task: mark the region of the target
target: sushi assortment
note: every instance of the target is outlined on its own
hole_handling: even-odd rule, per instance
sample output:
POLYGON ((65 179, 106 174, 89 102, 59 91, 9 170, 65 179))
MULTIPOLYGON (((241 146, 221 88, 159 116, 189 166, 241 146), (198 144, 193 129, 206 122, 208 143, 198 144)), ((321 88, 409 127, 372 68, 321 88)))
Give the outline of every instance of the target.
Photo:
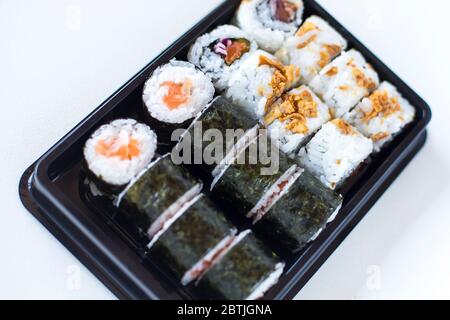
POLYGON ((313 15, 303 21, 304 4, 302 0, 243 0, 231 25, 222 25, 194 40, 187 56, 188 61, 172 60, 154 70, 143 87, 143 123, 130 119, 115 120, 98 128, 87 141, 84 149, 85 167, 88 179, 113 202, 114 210, 129 221, 140 235, 146 239, 145 254, 161 263, 180 285, 200 288, 211 299, 259 299, 282 278, 285 263, 266 244, 267 240, 285 252, 297 253, 314 240, 337 216, 344 200, 338 191, 374 153, 379 152, 415 118, 415 110, 391 83, 380 81, 378 74, 359 52, 348 48, 347 41, 322 18, 313 15), (194 148, 189 164, 176 165, 170 154, 161 155, 168 145, 174 146, 174 153, 183 144, 194 148), (223 151, 218 153, 210 148, 211 137, 196 136, 198 127, 226 138, 219 141, 223 151), (245 221, 245 226, 237 226, 229 221, 230 214, 245 221), (211 156, 205 161, 196 161, 196 151, 211 156), (172 140, 176 128, 182 132, 177 141, 172 140), (228 135, 230 128, 235 134, 228 135))

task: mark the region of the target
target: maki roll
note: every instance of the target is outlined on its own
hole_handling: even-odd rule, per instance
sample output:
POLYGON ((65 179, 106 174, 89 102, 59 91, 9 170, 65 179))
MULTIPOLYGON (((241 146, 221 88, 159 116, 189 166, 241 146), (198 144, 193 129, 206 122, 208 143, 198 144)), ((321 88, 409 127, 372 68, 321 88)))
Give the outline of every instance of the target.
POLYGON ((296 34, 289 37, 284 43, 282 47, 275 55, 285 64, 292 64, 300 68, 301 72, 301 83, 305 84, 309 84, 315 76, 347 47, 347 41, 325 21, 317 16, 312 16, 305 21, 296 34))
POLYGON ((264 117, 264 123, 267 127, 270 137, 283 152, 290 154, 297 152, 307 138, 321 128, 321 126, 330 120, 330 114, 329 109, 307 86, 302 86, 292 90, 285 94, 271 106, 268 112, 264 117))
POLYGON ((199 287, 206 292, 211 299, 226 300, 254 300, 262 298, 266 292, 276 284, 283 272, 285 264, 273 253, 269 250, 248 230, 239 234, 223 255, 201 279, 199 282, 199 287))
POLYGON ((299 153, 300 163, 309 170, 323 183, 330 188, 334 189, 342 184, 364 161, 373 151, 373 145, 372 140, 365 137, 352 126, 342 119, 335 119, 325 125, 299 153))
POLYGON ((303 0, 243 0, 238 10, 235 18, 237 25, 254 37, 260 47, 265 50, 271 52, 277 51, 282 45, 288 36, 293 35, 301 24, 304 8, 303 0))
POLYGON ((176 222, 169 228, 165 232, 157 241, 149 245, 150 253, 160 261, 170 268, 172 272, 184 286, 199 278, 204 274, 226 248, 232 243, 236 236, 237 232, 233 226, 228 222, 222 212, 217 209, 213 203, 204 196, 200 196, 196 202, 192 204, 176 222))
POLYGON ((405 99, 401 95, 393 85, 388 82, 383 82, 378 89, 371 94, 368 98, 364 98, 357 106, 357 107, 346 116, 346 119, 353 125, 363 134, 373 140, 374 144, 375 150, 378 151, 408 124, 413 121, 415 114, 415 108, 405 99))
POLYGON ((121 213, 142 233, 155 242, 162 233, 181 215, 196 201, 202 189, 202 183, 195 179, 185 170, 180 166, 174 165, 170 158, 169 154, 158 159, 152 163, 131 182, 119 196, 115 203, 121 213))
POLYGON ((329 64, 311 81, 310 86, 324 101, 331 108, 334 117, 339 118, 349 111, 363 98, 367 96, 379 86, 379 79, 378 75, 359 52, 353 49, 346 52, 329 64))
POLYGON ((131 119, 119 119, 102 126, 92 134, 85 144, 84 151, 85 162, 90 180, 94 182, 98 189, 108 194, 118 192, 128 184, 132 179, 135 176, 151 163, 154 157, 157 146, 157 138, 155 133, 146 125, 139 123, 135 120, 131 119))
MULTIPOLYGON (((195 149, 192 155, 199 154, 203 154, 203 160, 200 167, 201 171, 210 177, 215 167, 222 162, 233 157, 237 149, 254 139, 258 134, 259 124, 242 112, 226 98, 219 96, 213 100, 211 104, 202 114, 189 129, 175 149, 177 153, 183 151, 188 146, 192 152, 192 147, 195 149), (205 138, 203 139, 197 138, 197 131, 204 133, 204 137, 210 133, 214 135, 209 139, 205 138), (213 145, 210 140, 215 140, 213 145)), ((190 163, 196 164, 195 159, 193 155, 190 163)))
POLYGON ((204 35, 198 38, 191 48, 188 54, 188 60, 206 73, 212 79, 217 90, 222 91, 226 89, 228 85, 228 81, 233 71, 237 69, 247 57, 257 49, 257 45, 248 34, 234 26, 228 25, 224 25, 217 28, 210 33, 204 35))
MULTIPOLYGON (((236 161, 225 168, 221 174, 217 176, 213 186, 212 193, 216 201, 225 202, 232 206, 234 211, 252 220, 256 230, 262 235, 277 242, 287 250, 295 253, 302 248, 309 242, 315 239, 316 235, 323 229, 328 222, 332 220, 339 210, 342 203, 342 197, 324 186, 318 180, 301 168, 291 159, 287 157, 273 146, 270 147, 273 158, 275 153, 279 155, 278 168, 268 175, 263 170, 267 165, 262 164, 261 157, 254 159, 253 152, 254 146, 250 145, 247 150, 241 151, 247 153, 245 163, 241 164, 236 161)), ((259 141, 253 143, 264 145, 265 136, 261 136, 259 141)), ((268 148, 259 146, 259 150, 268 148)))
POLYGON ((178 128, 187 128, 195 117, 204 109, 213 98, 215 91, 211 79, 190 63, 173 60, 171 62, 157 68, 146 82, 143 91, 144 111, 147 118, 152 127, 156 128, 161 141, 165 143, 170 143, 172 131, 178 128))
POLYGON ((231 99, 233 103, 243 108, 243 111, 255 119, 261 119, 268 110, 269 107, 287 90, 295 83, 300 75, 300 70, 293 66, 285 66, 273 56, 263 51, 259 50, 251 55, 230 78, 229 87, 226 92, 226 96, 231 99))

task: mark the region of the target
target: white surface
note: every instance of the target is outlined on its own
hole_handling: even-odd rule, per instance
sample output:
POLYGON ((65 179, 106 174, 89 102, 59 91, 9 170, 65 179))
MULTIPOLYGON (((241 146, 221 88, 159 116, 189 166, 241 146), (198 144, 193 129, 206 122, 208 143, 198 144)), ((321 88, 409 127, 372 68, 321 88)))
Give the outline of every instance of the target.
MULTIPOLYGON (((0 160, 2 170, 0 226, 1 259, 0 268, 0 298, 113 299, 113 295, 93 276, 22 207, 17 192, 18 181, 24 169, 162 50, 215 6, 220 0, 168 0, 156 3, 148 0, 124 1, 0 0, 0 107, 3 123, 1 134, 4 139, 0 160)), ((321 298, 368 299, 389 298, 450 298, 450 215, 450 159, 449 136, 450 105, 448 76, 450 72, 448 34, 450 2, 439 0, 422 1, 416 0, 321 0, 322 4, 339 20, 431 104, 434 114, 427 145, 400 177, 313 278, 299 295, 300 299, 321 298)))

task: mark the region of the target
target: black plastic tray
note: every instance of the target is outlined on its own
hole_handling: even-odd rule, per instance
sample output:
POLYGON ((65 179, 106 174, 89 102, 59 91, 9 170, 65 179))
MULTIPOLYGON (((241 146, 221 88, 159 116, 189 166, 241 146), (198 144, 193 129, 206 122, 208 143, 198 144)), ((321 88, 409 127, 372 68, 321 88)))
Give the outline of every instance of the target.
MULTIPOLYGON (((117 296, 124 299, 195 299, 204 298, 199 292, 180 286, 172 281, 170 275, 165 273, 162 267, 146 256, 131 235, 124 229, 118 227, 114 217, 98 209, 84 196, 80 181, 82 177, 82 151, 84 143, 91 133, 102 124, 120 117, 140 117, 141 95, 144 82, 155 68, 175 57, 185 59, 189 47, 198 36, 218 25, 229 22, 241 0, 229 0, 220 5, 123 86, 29 168, 25 172, 20 182, 19 190, 22 201, 26 208, 117 296)), ((384 150, 371 158, 341 191, 345 200, 343 208, 337 218, 317 239, 301 252, 293 256, 280 255, 287 260, 287 268, 279 283, 265 295, 265 299, 292 299, 357 224, 426 142, 426 127, 431 119, 431 110, 424 101, 339 23, 314 1, 305 0, 305 17, 315 14, 325 19, 348 40, 350 47, 359 50, 378 72, 381 79, 392 82, 399 90, 417 109, 416 120, 384 150)))

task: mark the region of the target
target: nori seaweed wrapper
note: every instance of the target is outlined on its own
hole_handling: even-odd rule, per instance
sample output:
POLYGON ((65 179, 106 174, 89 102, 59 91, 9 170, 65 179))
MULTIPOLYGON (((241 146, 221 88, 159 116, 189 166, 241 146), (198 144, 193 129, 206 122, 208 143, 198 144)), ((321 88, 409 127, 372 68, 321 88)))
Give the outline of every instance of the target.
POLYGON ((245 152, 242 156, 246 158, 240 163, 236 162, 228 167, 222 176, 215 185, 212 190, 213 197, 217 200, 231 205, 239 215, 247 215, 256 205, 260 200, 285 172, 291 167, 295 165, 295 162, 289 158, 267 139, 261 142, 268 145, 267 149, 279 154, 278 170, 274 170, 271 174, 266 175, 262 175, 262 169, 270 168, 270 164, 263 164, 258 153, 254 154, 255 146, 259 146, 260 136, 245 152))
POLYGON ((119 209, 125 215, 145 233, 151 225, 160 215, 188 191, 201 182, 191 176, 183 167, 173 164, 169 156, 165 156, 158 161, 146 172, 127 190, 120 203, 119 209))
POLYGON ((243 300, 249 297, 257 286, 274 272, 276 266, 281 262, 277 256, 263 245, 253 234, 249 234, 235 246, 212 268, 206 273, 199 283, 200 289, 204 290, 209 298, 220 300, 243 300))
POLYGON ((324 186, 321 182, 308 172, 304 171, 285 195, 274 204, 274 205, 255 226, 255 230, 259 233, 271 238, 279 243, 289 250, 295 252, 301 249, 325 226, 332 215, 342 205, 342 197, 333 191, 324 186))
POLYGON ((234 228, 226 219, 222 212, 219 211, 212 202, 205 197, 202 197, 183 214, 156 242, 150 250, 151 255, 156 257, 166 265, 176 276, 178 281, 182 280, 183 275, 188 271, 226 237, 232 234, 234 228))
MULTIPOLYGON (((195 126, 201 124, 201 134, 204 135, 206 131, 214 129, 221 133, 222 137, 221 154, 212 154, 213 158, 213 163, 202 163, 199 169, 209 175, 215 167, 224 157, 228 152, 230 147, 234 146, 238 140, 249 130, 257 126, 257 122, 246 115, 236 106, 227 99, 219 95, 193 124, 188 130, 189 137, 186 143, 191 145, 192 155, 196 153, 203 154, 207 147, 216 141, 212 137, 210 142, 198 137, 194 134, 195 126), (235 136, 226 132, 229 130, 239 130, 235 136)), ((195 164, 194 158, 192 158, 192 164, 195 164)), ((181 140, 180 145, 185 141, 181 140)), ((219 141, 217 145, 219 147, 219 141)))
POLYGON ((180 129, 184 130, 188 129, 193 122, 195 117, 189 119, 182 123, 171 123, 163 122, 151 116, 145 103, 146 102, 142 102, 142 111, 144 122, 152 128, 157 135, 158 139, 158 144, 161 149, 165 152, 169 152, 172 147, 176 145, 177 141, 172 141, 172 134, 175 130, 180 129))

